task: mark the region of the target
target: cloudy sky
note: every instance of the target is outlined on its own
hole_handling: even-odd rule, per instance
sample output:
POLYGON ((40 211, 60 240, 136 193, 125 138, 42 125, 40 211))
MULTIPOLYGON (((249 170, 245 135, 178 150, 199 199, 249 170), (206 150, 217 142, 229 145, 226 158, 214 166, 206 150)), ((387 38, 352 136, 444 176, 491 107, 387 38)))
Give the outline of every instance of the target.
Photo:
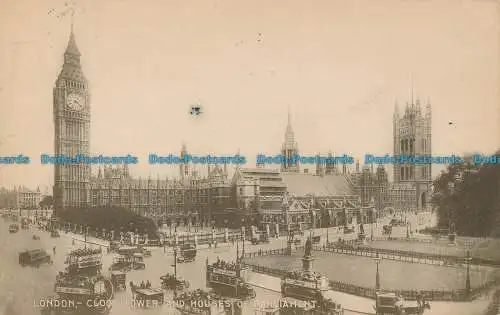
MULTIPOLYGON (((497 1, 464 1, 323 0, 307 1, 285 0, 268 1, 218 0, 204 1, 182 0, 88 0, 77 2, 74 26, 78 46, 82 54, 83 70, 89 81, 92 98, 91 149, 96 154, 117 155, 131 153, 142 159, 141 165, 130 168, 135 176, 177 175, 177 168, 165 166, 148 166, 146 159, 149 152, 163 154, 178 153, 183 140, 193 154, 233 155, 239 150, 253 162, 257 153, 277 154, 282 144, 287 120, 287 108, 291 107, 293 124, 301 153, 306 155, 330 151, 363 157, 366 152, 381 154, 392 153, 392 116, 396 99, 402 107, 409 99, 413 80, 414 97, 431 101, 433 110, 433 154, 440 155, 475 151, 489 153, 500 145, 499 59, 500 55, 499 6, 497 1), (198 103, 204 107, 201 117, 189 116, 190 105, 198 103)), ((26 166, 0 166, 0 186, 53 184, 52 166, 40 166, 39 154, 54 152, 52 89, 61 66, 70 31, 70 16, 61 16, 69 4, 58 0, 2 0, 0 6, 0 156, 23 154, 33 157, 33 164, 26 166)))

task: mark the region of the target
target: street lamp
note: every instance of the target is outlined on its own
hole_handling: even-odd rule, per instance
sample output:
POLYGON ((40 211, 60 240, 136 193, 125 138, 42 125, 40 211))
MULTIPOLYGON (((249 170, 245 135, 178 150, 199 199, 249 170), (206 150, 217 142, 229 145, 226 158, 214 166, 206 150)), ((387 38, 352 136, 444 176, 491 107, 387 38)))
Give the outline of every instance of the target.
POLYGON ((87 240, 87 235, 89 227, 85 225, 84 230, 85 228, 84 241, 84 248, 86 248, 87 240))
POLYGON ((327 237, 327 241, 326 239, 327 243, 328 246, 329 242, 329 226, 327 226, 327 231, 326 229, 327 232, 327 236, 326 234, 327 237))
POLYGON ((375 256, 374 260, 376 264, 376 280, 375 289, 378 290, 380 289, 380 279, 379 270, 379 266, 381 259, 379 256, 379 254, 377 250, 376 257, 375 256))
POLYGON ((175 246, 174 249, 174 274, 176 280, 177 278, 177 246, 175 246))
POLYGON ((465 288, 467 297, 470 297, 471 290, 470 277, 470 266, 472 259, 470 256, 470 252, 468 250, 467 252, 467 257, 465 258, 465 262, 467 267, 466 280, 465 288))
POLYGON ((242 250, 242 258, 244 258, 245 254, 245 234, 246 232, 244 224, 245 224, 245 219, 243 218, 241 219, 242 223, 241 230, 242 250))
POLYGON ((373 233, 374 235, 373 224, 373 218, 372 216, 371 231, 371 238, 370 236, 371 240, 372 242, 374 238, 373 233))
POLYGON ((236 251, 237 249, 236 258, 236 262, 238 263, 240 259, 239 252, 239 240, 237 240, 236 245, 237 245, 236 248, 237 246, 236 251))

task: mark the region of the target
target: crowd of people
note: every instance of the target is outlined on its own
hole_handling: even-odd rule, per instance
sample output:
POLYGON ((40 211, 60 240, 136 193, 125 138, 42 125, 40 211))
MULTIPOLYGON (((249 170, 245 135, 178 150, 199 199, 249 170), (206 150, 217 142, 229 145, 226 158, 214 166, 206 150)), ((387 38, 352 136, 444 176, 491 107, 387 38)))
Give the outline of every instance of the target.
POLYGON ((166 286, 168 287, 172 286, 176 286, 184 284, 185 281, 184 281, 181 279, 172 274, 167 274, 161 277, 160 278, 162 282, 162 286, 166 286))
POLYGON ((218 257, 216 262, 211 265, 215 268, 217 268, 232 271, 237 271, 240 265, 234 262, 228 262, 221 260, 218 257))
POLYGON ((321 274, 316 273, 312 271, 306 271, 308 272, 302 271, 294 271, 288 273, 287 278, 293 279, 296 280, 315 281, 321 279, 321 274))
POLYGON ((59 272, 57 276, 56 277, 56 286, 65 286, 69 287, 86 288, 92 288, 92 279, 86 276, 82 275, 73 275, 67 272, 59 272))

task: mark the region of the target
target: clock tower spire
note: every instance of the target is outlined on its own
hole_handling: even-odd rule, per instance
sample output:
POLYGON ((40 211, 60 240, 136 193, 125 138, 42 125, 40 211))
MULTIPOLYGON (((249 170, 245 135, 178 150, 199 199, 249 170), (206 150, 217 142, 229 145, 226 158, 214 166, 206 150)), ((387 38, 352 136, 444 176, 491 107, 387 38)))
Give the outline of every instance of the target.
MULTIPOLYGON (((79 154, 88 157, 90 148, 90 95, 88 89, 88 82, 83 73, 80 61, 81 53, 77 47, 72 20, 69 40, 64 55, 64 62, 60 73, 56 80, 53 92, 53 106, 55 150, 55 155, 73 157, 79 154)), ((90 165, 82 164, 55 164, 54 169, 54 207, 56 212, 70 208, 82 208, 88 206, 90 199, 90 165)))

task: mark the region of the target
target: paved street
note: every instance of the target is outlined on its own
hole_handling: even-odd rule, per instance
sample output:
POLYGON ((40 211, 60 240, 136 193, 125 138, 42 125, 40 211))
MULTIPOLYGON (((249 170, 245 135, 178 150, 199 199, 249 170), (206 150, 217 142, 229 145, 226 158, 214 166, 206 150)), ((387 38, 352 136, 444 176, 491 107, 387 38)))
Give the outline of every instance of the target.
MULTIPOLYGON (((7 229, 9 223, 0 219, 0 250, 2 254, 0 258, 0 306, 5 315, 34 315, 40 313, 35 305, 43 298, 53 294, 55 277, 58 271, 63 270, 65 254, 76 246, 81 246, 80 241, 72 246, 72 238, 81 239, 83 236, 61 233, 61 238, 50 238, 49 234, 33 227, 29 230, 21 230, 15 234, 9 234, 7 229), (21 267, 18 263, 18 252, 28 249, 45 248, 51 255, 53 246, 57 246, 53 265, 43 265, 39 269, 28 267, 21 267), (32 240, 32 234, 40 235, 41 240, 32 240)), ((222 244, 216 248, 200 248, 195 262, 187 264, 178 264, 178 274, 190 282, 192 289, 205 287, 204 278, 204 265, 207 257, 211 263, 219 257, 225 260, 234 260, 236 253, 236 245, 222 244)), ((159 277, 168 272, 173 272, 173 259, 171 250, 164 253, 163 248, 154 248, 152 258, 145 258, 146 266, 146 271, 132 271, 127 274, 127 281, 139 282, 149 280, 154 288, 160 285, 159 277)), ((113 305, 112 314, 159 314, 176 314, 175 310, 171 309, 167 306, 158 309, 144 310, 135 309, 131 304, 131 291, 116 293, 113 305)), ((250 283, 256 285, 257 301, 271 301, 279 299, 279 279, 259 274, 251 273, 250 283)), ((432 314, 451 314, 448 310, 453 310, 453 314, 474 315, 487 306, 487 300, 479 300, 472 303, 432 303, 432 314)), ((346 308, 358 311, 373 312, 373 301, 332 291, 329 294, 346 308)), ((286 240, 282 239, 272 239, 269 244, 254 245, 246 244, 246 251, 255 251, 259 248, 266 249, 283 248, 286 240)), ((104 271, 111 264, 113 255, 109 254, 103 257, 104 271)), ((244 314, 253 314, 253 302, 248 302, 244 308, 244 314)), ((277 267, 281 262, 276 262, 273 266, 277 267)), ((97 243, 103 241, 88 239, 97 243)))
MULTIPOLYGON (((0 301, 1 311, 5 311, 5 315, 30 315, 39 314, 36 304, 42 299, 53 294, 56 274, 65 268, 64 261, 66 253, 73 248, 72 241, 73 237, 80 238, 82 236, 62 233, 60 238, 50 238, 49 233, 41 231, 33 227, 29 230, 21 230, 13 235, 8 233, 9 222, 0 219, 0 301), (43 265, 39 268, 21 267, 18 263, 18 252, 30 249, 43 248, 51 255, 53 246, 57 246, 53 265, 43 265), (40 235, 40 240, 32 240, 32 234, 40 235)), ((206 248, 199 249, 196 261, 192 263, 178 265, 178 274, 190 282, 192 289, 205 287, 204 263, 207 257, 211 263, 218 258, 225 260, 234 260, 236 255, 236 246, 224 244, 210 250, 206 248)), ((160 283, 159 277, 167 273, 173 273, 173 259, 171 250, 164 254, 163 248, 153 248, 151 257, 145 259, 146 271, 132 271, 127 274, 127 282, 132 281, 137 282, 149 280, 153 287, 159 287, 160 283)), ((136 314, 142 311, 131 308, 131 293, 129 289, 125 292, 118 292, 114 300, 112 314, 136 314)), ((281 295, 257 288, 257 300, 277 299, 281 295)), ((143 311, 148 314, 175 314, 174 310, 169 311, 166 306, 160 309, 143 311)), ((263 244, 258 247, 266 249, 283 247, 282 240, 274 240, 269 244, 263 244)), ((107 270, 112 261, 112 254, 103 256, 103 270, 107 270)), ((90 241, 98 243, 100 240, 88 239, 90 241)), ((76 242, 75 247, 83 245, 80 242, 76 242)), ((245 247, 250 250, 252 244, 245 247)), ((247 304, 247 309, 252 307, 247 304)))
MULTIPOLYGON (((428 310, 424 315, 482 315, 484 310, 487 308, 489 301, 488 296, 471 302, 462 303, 446 302, 431 302, 431 310, 428 310)), ((346 311, 345 315, 350 314, 360 314, 357 312, 361 312, 373 314, 374 313, 373 309, 374 301, 369 299, 363 298, 342 293, 339 292, 329 291, 328 296, 339 303, 345 308, 353 311, 346 311)), ((266 275, 255 275, 252 281, 255 283, 265 282, 270 289, 278 291, 280 287, 280 280, 266 275)))

